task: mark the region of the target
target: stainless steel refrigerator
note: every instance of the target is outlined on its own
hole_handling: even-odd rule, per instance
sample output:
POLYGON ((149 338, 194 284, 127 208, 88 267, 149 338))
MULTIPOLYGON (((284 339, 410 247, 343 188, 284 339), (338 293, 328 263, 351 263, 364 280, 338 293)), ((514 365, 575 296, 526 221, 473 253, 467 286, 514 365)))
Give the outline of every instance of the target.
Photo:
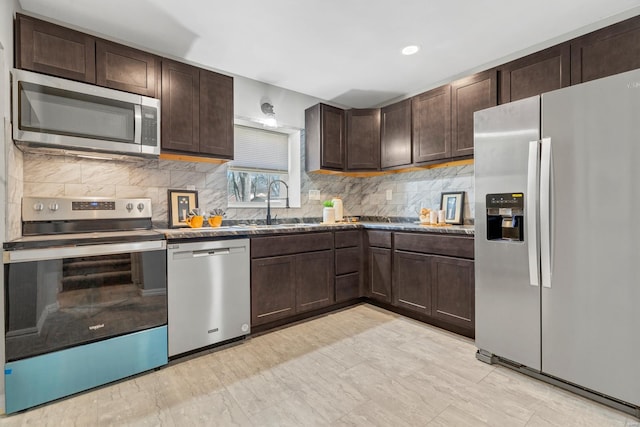
POLYGON ((636 414, 640 401, 640 206, 640 71, 632 71, 484 110, 475 113, 475 216, 476 343, 480 360, 506 363, 537 376, 553 381, 559 380, 576 391, 583 389, 606 395, 612 405, 629 405, 636 414))

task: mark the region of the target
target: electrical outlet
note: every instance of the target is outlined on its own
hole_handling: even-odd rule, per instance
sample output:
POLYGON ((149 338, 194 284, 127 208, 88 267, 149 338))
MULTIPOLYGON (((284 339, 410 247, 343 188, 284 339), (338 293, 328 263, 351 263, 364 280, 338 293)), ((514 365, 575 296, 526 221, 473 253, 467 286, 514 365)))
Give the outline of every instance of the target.
POLYGON ((393 190, 390 189, 386 190, 386 199, 387 201, 391 201, 392 199, 392 191, 393 190))
POLYGON ((309 190, 309 197, 308 195, 309 200, 320 200, 320 191, 318 190, 309 190))

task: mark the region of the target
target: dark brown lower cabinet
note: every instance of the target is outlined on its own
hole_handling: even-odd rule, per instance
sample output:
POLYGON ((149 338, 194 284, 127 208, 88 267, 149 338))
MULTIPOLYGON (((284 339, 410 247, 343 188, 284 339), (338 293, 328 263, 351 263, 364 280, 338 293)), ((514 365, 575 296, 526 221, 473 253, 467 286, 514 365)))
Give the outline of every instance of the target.
POLYGON ((394 247, 393 260, 394 264, 392 289, 393 306, 421 314, 419 319, 427 322, 431 321, 437 325, 468 336, 474 336, 475 320, 475 295, 473 238, 466 236, 395 232, 394 237, 394 247))
POLYGON ((475 293, 474 270, 474 262, 470 260, 438 256, 432 256, 432 315, 437 318, 463 327, 474 328, 475 324, 475 293))
POLYGON ((369 296, 374 299, 382 302, 391 303, 391 280, 392 258, 392 249, 375 247, 368 247, 368 269, 369 291, 369 296))
POLYGON ((475 319, 475 299, 473 238, 469 236, 428 233, 395 232, 379 230, 350 230, 346 231, 296 234, 253 238, 251 249, 251 306, 252 326, 264 325, 262 329, 301 319, 305 313, 314 314, 314 310, 329 309, 335 304, 346 304, 359 301, 362 295, 386 308, 417 319, 470 337, 474 337, 475 319))
POLYGON ((296 294, 295 289, 296 285, 295 272, 295 256, 279 256, 251 260, 251 321, 253 326, 266 323, 291 316, 296 312, 296 294))
POLYGON ((431 260, 433 257, 429 255, 400 251, 396 251, 394 255, 395 269, 394 267, 395 276, 393 282, 393 304, 407 309, 429 315, 432 313, 431 295, 432 285, 432 264, 431 260))
POLYGON ((333 282, 334 278, 333 257, 333 250, 328 250, 324 251, 295 255, 296 309, 298 313, 324 307, 333 304, 334 300, 334 289, 333 282))
POLYGON ((336 231, 334 236, 335 256, 335 300, 337 303, 352 300, 361 297, 361 282, 363 261, 362 244, 362 234, 361 230, 349 230, 347 231, 336 231))
POLYGON ((254 238, 251 242, 251 311, 252 327, 287 318, 298 314, 332 305, 335 301, 335 290, 333 232, 301 234, 254 238))

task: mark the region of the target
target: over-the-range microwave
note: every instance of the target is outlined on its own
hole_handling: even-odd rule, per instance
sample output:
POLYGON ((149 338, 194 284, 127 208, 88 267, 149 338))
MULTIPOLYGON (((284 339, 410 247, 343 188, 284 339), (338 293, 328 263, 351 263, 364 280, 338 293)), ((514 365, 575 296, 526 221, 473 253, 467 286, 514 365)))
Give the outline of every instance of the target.
POLYGON ((160 101, 157 99, 18 69, 12 69, 12 108, 13 138, 16 144, 22 148, 61 154, 96 153, 110 153, 151 157, 157 157, 160 153, 160 101))

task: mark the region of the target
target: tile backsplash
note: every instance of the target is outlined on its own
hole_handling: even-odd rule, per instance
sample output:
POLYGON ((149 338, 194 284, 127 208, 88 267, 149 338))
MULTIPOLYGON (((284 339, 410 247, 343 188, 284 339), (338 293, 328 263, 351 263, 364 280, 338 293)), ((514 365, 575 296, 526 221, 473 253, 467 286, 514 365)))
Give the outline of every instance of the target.
MULTIPOLYGON (((24 196, 71 196, 146 197, 152 200, 154 223, 161 226, 167 224, 167 189, 184 189, 193 185, 198 192, 200 206, 207 208, 224 208, 227 212, 227 219, 244 220, 264 219, 266 209, 250 209, 226 208, 226 164, 199 163, 161 160, 109 161, 28 153, 23 153, 23 182, 15 177, 9 185, 22 186, 24 196)), ((440 201, 440 193, 444 191, 466 191, 464 214, 466 219, 473 218, 473 165, 468 165, 373 177, 360 178, 332 175, 301 173, 301 208, 274 209, 272 214, 282 218, 320 218, 322 209, 321 201, 308 199, 309 190, 319 190, 323 201, 339 195, 343 199, 345 215, 357 215, 395 217, 417 217, 420 207, 438 208, 440 201), (392 200, 386 201, 387 190, 391 190, 392 200)), ((17 215, 8 215, 13 219, 10 228, 11 238, 19 237, 19 209, 17 215)), ((12 210, 18 209, 15 200, 10 200, 12 210)), ((19 191, 15 192, 16 198, 19 205, 19 191)))

